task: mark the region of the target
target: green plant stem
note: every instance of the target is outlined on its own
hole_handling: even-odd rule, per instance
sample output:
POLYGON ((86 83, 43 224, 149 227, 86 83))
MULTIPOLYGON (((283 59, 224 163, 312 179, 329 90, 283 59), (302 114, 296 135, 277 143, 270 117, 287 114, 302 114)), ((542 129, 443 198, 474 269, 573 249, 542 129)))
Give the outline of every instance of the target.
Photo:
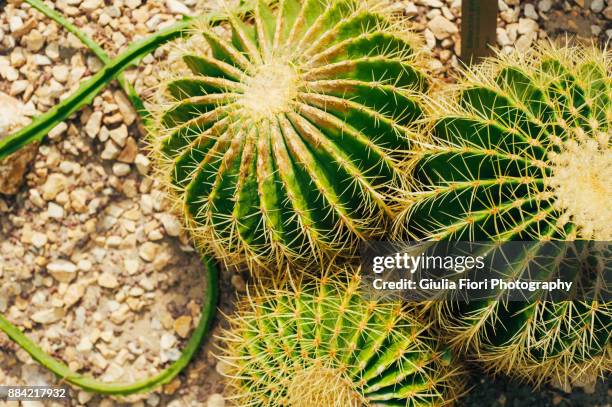
POLYGON ((90 103, 97 94, 111 81, 133 62, 155 50, 159 46, 182 35, 192 24, 188 21, 183 21, 157 33, 132 45, 121 54, 107 64, 96 74, 84 83, 70 96, 45 113, 35 119, 31 124, 0 141, 0 161, 31 142, 42 140, 50 130, 82 107, 90 103))
MULTIPOLYGON (((73 34, 101 60, 104 64, 108 64, 111 60, 102 47, 101 47, 93 40, 61 14, 49 7, 40 0, 25 0, 26 3, 57 23, 69 32, 73 34)), ((149 113, 145 107, 143 102, 136 92, 132 85, 126 79, 122 72, 117 78, 117 80, 132 104, 139 114, 145 123, 148 119, 149 113)))
MULTIPOLYGON (((122 53, 110 61, 97 73, 83 84, 70 96, 45 113, 37 117, 31 124, 0 140, 0 161, 31 142, 40 141, 58 124, 66 119, 72 114, 91 102, 96 95, 111 81, 115 79, 128 67, 165 43, 188 34, 192 24, 192 20, 186 20, 175 24, 144 39, 131 45, 122 53)), ((210 24, 218 23, 227 19, 228 15, 226 12, 207 13, 204 17, 210 24)), ((248 14, 255 8, 253 2, 249 2, 233 11, 239 14, 248 14)))
MULTIPOLYGON (((38 0, 25 0, 33 7, 52 19, 79 38, 105 65, 103 69, 86 82, 72 95, 47 112, 36 119, 28 126, 0 141, 0 161, 29 143, 38 140, 42 140, 50 130, 73 113, 88 103, 112 80, 116 77, 144 122, 148 117, 148 113, 136 91, 121 75, 123 70, 161 45, 189 32, 190 21, 183 21, 134 44, 112 61, 100 46, 62 16, 38 0)), ((88 391, 111 395, 126 395, 150 391, 173 380, 190 362, 200 348, 215 315, 218 298, 218 270, 213 260, 205 255, 203 262, 206 269, 207 291, 199 322, 179 359, 156 376, 129 384, 100 382, 91 377, 71 371, 69 367, 47 353, 0 314, 0 330, 37 361, 63 380, 88 391)), ((207 16, 210 23, 217 23, 227 18, 226 14, 212 13, 207 16)), ((238 9, 237 13, 250 13, 255 7, 251 1, 238 9)))
POLYGON ((203 263, 207 270, 207 290, 199 323, 182 353, 181 357, 170 366, 157 375, 144 380, 129 384, 101 382, 91 377, 74 372, 62 362, 49 355, 0 314, 0 330, 4 331, 9 337, 28 353, 31 357, 63 380, 87 391, 111 395, 126 395, 153 390, 159 386, 170 382, 188 365, 194 355, 198 352, 214 318, 218 296, 218 271, 213 259, 204 256, 203 263))

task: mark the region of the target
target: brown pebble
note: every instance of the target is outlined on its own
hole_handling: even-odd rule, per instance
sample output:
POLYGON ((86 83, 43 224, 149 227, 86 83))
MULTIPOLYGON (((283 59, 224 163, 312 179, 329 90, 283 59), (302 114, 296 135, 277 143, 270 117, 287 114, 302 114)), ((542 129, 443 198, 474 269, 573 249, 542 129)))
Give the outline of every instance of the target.
POLYGON ((192 319, 190 316, 182 316, 180 317, 174 321, 174 329, 177 334, 182 338, 187 338, 190 332, 192 319))
POLYGON ((125 146, 117 158, 118 161, 125 163, 129 163, 129 164, 133 163, 138 153, 138 147, 136 141, 132 137, 128 137, 125 146))

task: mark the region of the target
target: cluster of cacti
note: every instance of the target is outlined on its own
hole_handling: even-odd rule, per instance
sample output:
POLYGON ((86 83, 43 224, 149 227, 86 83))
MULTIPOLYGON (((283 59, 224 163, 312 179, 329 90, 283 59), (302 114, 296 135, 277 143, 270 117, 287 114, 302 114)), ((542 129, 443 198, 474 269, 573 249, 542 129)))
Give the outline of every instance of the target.
POLYGON ((427 335, 426 327, 412 316, 401 302, 382 302, 364 295, 357 270, 348 270, 335 275, 301 284, 291 284, 247 298, 231 322, 231 328, 222 335, 227 346, 223 356, 236 404, 246 406, 338 407, 385 406, 439 406, 451 403, 460 391, 460 382, 456 379, 457 371, 452 365, 451 353, 427 335))
MULTIPOLYGON (((406 213, 410 235, 422 239, 490 241, 532 241, 588 239, 609 240, 612 236, 612 150, 611 145, 612 95, 610 54, 592 49, 547 47, 538 49, 527 55, 501 56, 469 71, 450 96, 432 103, 432 144, 417 160, 414 170, 414 190, 406 213)), ((562 381, 584 374, 595 375, 612 370, 612 304, 604 300, 601 292, 596 292, 580 301, 544 302, 541 296, 530 302, 481 301, 468 303, 439 302, 434 315, 458 349, 469 349, 472 355, 492 369, 538 381, 550 378, 562 381)), ((513 271, 523 276, 530 270, 545 276, 555 271, 556 263, 549 263, 547 268, 538 262, 538 244, 526 255, 522 267, 513 271)), ((577 279, 590 275, 603 276, 584 265, 577 272, 577 279)), ((607 253, 599 257, 599 268, 610 257, 607 253)))
MULTIPOLYGON (((229 14, 223 28, 212 24, 227 17, 209 16, 208 23, 194 24, 190 38, 179 41, 175 48, 181 63, 169 63, 159 76, 164 78, 153 112, 152 148, 160 181, 165 181, 197 244, 211 248, 226 263, 246 262, 252 269, 302 270, 306 267, 342 269, 320 279, 284 273, 285 281, 246 297, 222 337, 222 361, 236 404, 248 406, 334 407, 357 406, 440 406, 454 402, 461 390, 458 372, 445 342, 491 369, 537 381, 579 379, 612 371, 612 308, 607 296, 609 246, 584 241, 612 239, 612 70, 610 52, 583 47, 539 48, 527 54, 500 55, 471 70, 448 92, 426 97, 431 85, 423 67, 420 42, 391 10, 388 0, 254 0, 254 9, 241 3, 249 15, 229 14), (517 279, 536 269, 541 280, 558 273, 567 244, 545 253, 540 241, 582 241, 574 247, 590 247, 572 271, 574 284, 592 289, 577 301, 554 301, 538 292, 528 301, 506 301, 504 289, 494 299, 466 302, 444 301, 428 303, 425 311, 366 292, 354 263, 359 241, 387 238, 393 220, 403 236, 418 240, 529 241, 525 254, 515 256, 506 272, 517 279)), ((131 61, 177 35, 191 22, 186 21, 119 55, 74 94, 22 131, 0 143, 0 160, 68 118, 131 61)), ((182 358, 155 378, 130 385, 100 384, 53 360, 0 315, 0 330, 69 383, 107 394, 130 394, 171 380, 193 355, 206 329, 216 295, 214 266, 207 260, 210 294, 200 323, 182 358)), ((78 29, 38 0, 25 0, 35 7, 92 44, 78 29)), ((135 105, 143 105, 121 76, 120 82, 135 105)))
POLYGON ((199 46, 196 41, 178 49, 191 74, 174 76, 163 87, 165 104, 158 107, 155 148, 164 177, 169 178, 176 198, 197 241, 215 248, 216 254, 228 261, 243 260, 268 265, 284 260, 308 263, 330 255, 352 255, 359 240, 380 237, 391 219, 390 198, 402 185, 402 174, 399 167, 411 145, 408 125, 422 116, 418 95, 428 87, 426 77, 420 72, 418 46, 412 35, 381 2, 354 0, 282 0, 273 12, 263 1, 258 1, 251 25, 235 15, 229 21, 231 34, 225 35, 207 26, 200 26, 193 35, 205 38, 199 46))

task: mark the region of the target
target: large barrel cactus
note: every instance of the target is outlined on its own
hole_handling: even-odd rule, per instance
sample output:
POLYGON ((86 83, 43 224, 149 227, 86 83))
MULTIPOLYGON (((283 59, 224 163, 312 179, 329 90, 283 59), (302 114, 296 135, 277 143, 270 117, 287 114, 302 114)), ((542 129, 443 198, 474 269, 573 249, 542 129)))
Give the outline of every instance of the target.
POLYGON ((391 219, 390 196, 403 185, 398 165, 411 145, 408 126, 423 115, 418 102, 420 93, 427 88, 427 80, 419 69, 418 46, 410 32, 379 2, 356 0, 283 0, 273 9, 260 0, 252 19, 231 16, 227 34, 207 26, 196 28, 194 35, 203 37, 202 46, 189 45, 178 49, 191 73, 187 75, 172 74, 172 80, 163 86, 163 103, 156 109, 159 126, 155 142, 160 168, 169 177, 179 203, 197 240, 214 247, 218 255, 227 261, 248 260, 268 265, 284 260, 307 262, 332 254, 352 255, 357 241, 381 235, 391 219))
POLYGON ((400 302, 383 302, 367 298, 360 287, 359 275, 341 274, 305 284, 291 284, 247 298, 231 322, 231 328, 222 335, 227 345, 221 358, 225 365, 230 387, 228 393, 240 406, 343 407, 382 406, 440 406, 452 403, 461 388, 457 369, 451 366, 451 353, 426 335, 425 326, 413 318, 400 302))
MULTIPOLYGON (((431 102, 433 143, 416 162, 414 172, 415 189, 406 212, 408 221, 404 224, 412 236, 420 239, 486 241, 610 240, 612 236, 612 156, 611 142, 612 96, 610 55, 606 52, 578 47, 543 46, 526 55, 499 56, 465 73, 465 78, 449 97, 431 102)), ((539 382, 549 378, 566 383, 568 379, 609 372, 612 367, 611 333, 612 327, 612 304, 606 301, 602 276, 609 273, 608 254, 594 245, 575 258, 582 261, 574 275, 576 283, 589 277, 592 290, 580 300, 554 302, 538 296, 527 303, 491 300, 467 303, 437 302, 435 316, 457 347, 470 349, 472 355, 493 370, 506 372, 539 382)), ((529 272, 546 280, 556 272, 570 245, 560 245, 549 263, 542 262, 541 245, 536 244, 514 263, 520 268, 507 271, 523 276, 529 272)))
POLYGON ((466 77, 452 97, 433 103, 432 121, 436 144, 421 156, 414 178, 418 189, 416 204, 409 207, 412 233, 434 239, 497 240, 566 240, 581 239, 612 240, 612 182, 612 152, 611 145, 612 97, 610 56, 602 51, 569 48, 542 48, 526 56, 502 56, 465 73, 466 77))

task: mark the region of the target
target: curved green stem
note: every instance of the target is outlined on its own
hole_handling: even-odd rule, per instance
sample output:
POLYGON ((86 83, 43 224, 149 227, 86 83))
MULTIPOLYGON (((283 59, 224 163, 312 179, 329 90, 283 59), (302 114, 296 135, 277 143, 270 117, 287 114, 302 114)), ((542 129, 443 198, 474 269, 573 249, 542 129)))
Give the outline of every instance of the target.
MULTIPOLYGON (((108 64, 111 60, 102 47, 101 47, 93 40, 61 14, 49 7, 40 0, 25 0, 26 3, 60 25, 69 32, 73 34, 101 60, 104 64, 108 64)), ((145 124, 149 114, 143 102, 136 92, 134 88, 125 78, 122 72, 117 78, 117 80, 130 101, 145 123, 145 124)))
POLYGON ((97 94, 112 80, 134 61, 150 53, 162 44, 181 36, 191 25, 191 21, 183 21, 157 33, 132 45, 121 54, 107 64, 96 74, 84 83, 70 96, 45 113, 39 116, 29 125, 0 141, 0 161, 29 143, 42 140, 56 125, 84 106, 90 103, 97 94))
POLYGON ((213 259, 204 256, 203 262, 207 272, 207 291, 206 300, 202 308, 200 320, 188 343, 184 349, 180 358, 156 376, 130 384, 100 382, 94 378, 71 371, 67 365, 49 355, 0 314, 0 330, 4 331, 8 336, 29 354, 32 358, 51 371, 64 381, 88 391, 111 395, 126 395, 153 390, 159 386, 170 382, 187 366, 200 347, 209 330, 215 314, 218 295, 218 271, 213 259))
MULTIPOLYGON (((31 142, 43 139, 50 130, 93 99, 112 79, 117 79, 143 120, 147 121, 148 113, 134 89, 121 75, 123 70, 161 45, 186 33, 190 27, 190 21, 182 21, 131 46, 112 61, 101 47, 61 15, 48 7, 39 0, 25 0, 33 7, 52 19, 79 38, 105 65, 103 69, 79 87, 75 93, 35 120, 28 126, 0 141, 0 161, 31 142)), ((204 256, 203 261, 206 270, 208 295, 203 305, 200 321, 178 360, 157 375, 131 384, 101 382, 93 378, 71 371, 67 365, 48 354, 0 314, 0 330, 37 361, 63 380, 88 391, 112 395, 126 395, 150 391, 173 380, 190 362, 199 349, 207 334, 215 314, 218 297, 218 271, 212 259, 204 256)), ((226 13, 212 13, 207 16, 209 22, 216 23, 228 18, 226 13)), ((249 13, 255 8, 251 1, 239 8, 237 13, 249 13)))
MULTIPOLYGON (((0 162, 4 159, 29 143, 42 140, 54 127, 84 106, 90 103, 93 99, 108 83, 116 78, 128 67, 165 43, 184 35, 188 34, 192 24, 192 20, 186 20, 175 24, 144 39, 131 45, 122 53, 110 61, 97 73, 84 83, 70 96, 45 113, 39 116, 29 125, 5 138, 0 141, 0 162)), ((211 24, 218 23, 227 19, 228 13, 224 12, 208 13, 204 18, 211 24)), ((250 2, 233 11, 237 13, 248 14, 254 9, 254 4, 250 2)))

